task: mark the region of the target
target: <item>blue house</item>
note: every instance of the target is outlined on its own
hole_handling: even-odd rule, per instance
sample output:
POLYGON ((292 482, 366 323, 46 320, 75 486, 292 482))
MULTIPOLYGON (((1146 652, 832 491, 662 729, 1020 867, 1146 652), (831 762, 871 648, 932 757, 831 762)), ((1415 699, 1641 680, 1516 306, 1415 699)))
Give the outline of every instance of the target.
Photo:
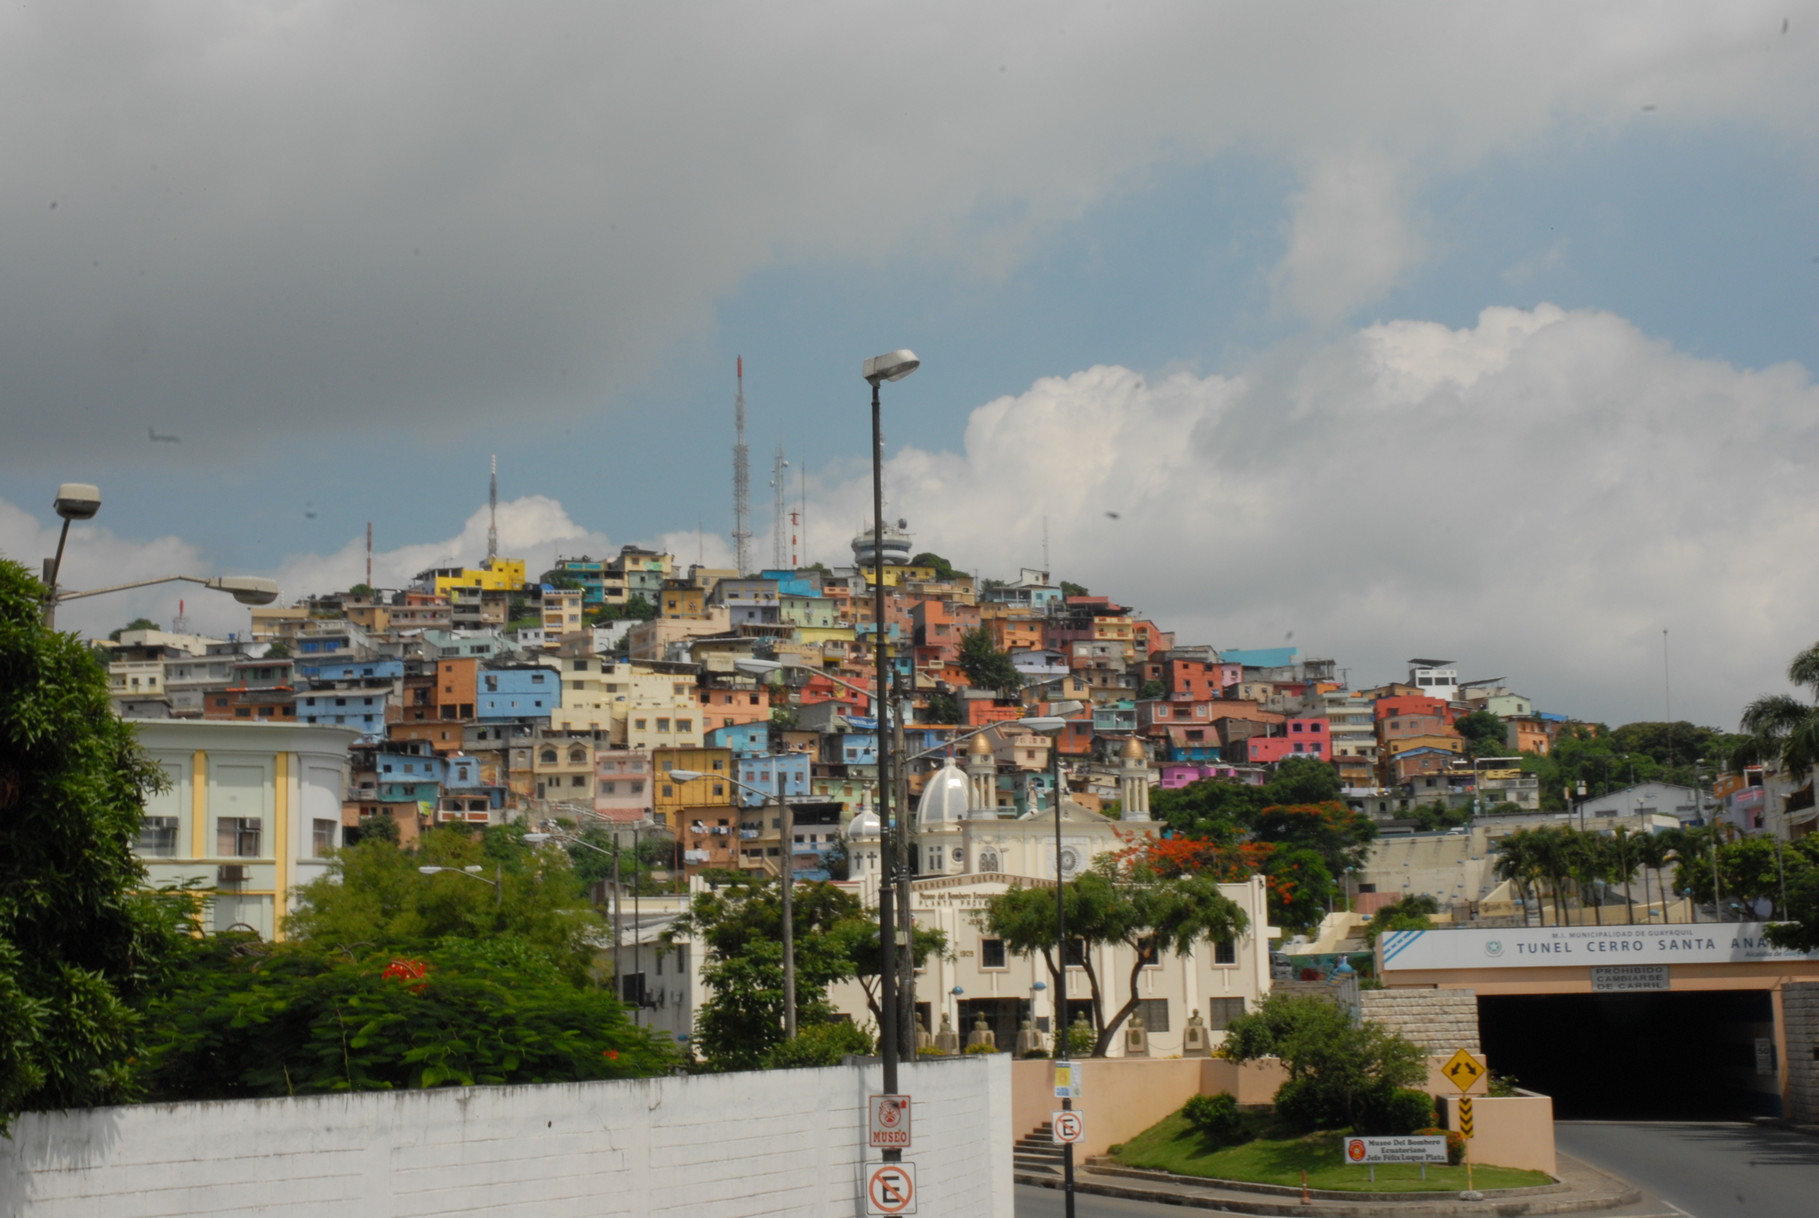
POLYGON ((768 792, 777 791, 780 783, 780 794, 786 801, 810 796, 811 758, 807 753, 779 753, 737 758, 735 765, 735 777, 741 785, 734 788, 741 806, 754 807, 769 802, 768 792))
POLYGON ((478 675, 475 709, 476 720, 548 717, 561 703, 560 676, 554 669, 541 667, 483 668, 478 675))
POLYGON ((730 725, 709 730, 704 737, 705 748, 729 748, 737 758, 766 753, 769 748, 769 724, 765 722, 730 725))
POLYGON ((296 718, 299 723, 344 726, 358 729, 366 737, 382 737, 386 727, 386 710, 394 692, 390 685, 381 687, 364 687, 301 691, 296 694, 296 718))

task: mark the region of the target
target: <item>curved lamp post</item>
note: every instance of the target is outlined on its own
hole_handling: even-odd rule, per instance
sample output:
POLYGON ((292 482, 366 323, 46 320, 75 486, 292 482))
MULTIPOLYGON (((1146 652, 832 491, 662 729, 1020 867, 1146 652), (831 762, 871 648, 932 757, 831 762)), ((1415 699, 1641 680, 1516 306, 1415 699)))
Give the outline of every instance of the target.
MULTIPOLYGON (((892 815, 890 760, 885 721, 888 710, 889 648, 885 632, 885 602, 883 572, 884 530, 882 479, 883 445, 881 421, 880 385, 886 381, 897 382, 918 369, 921 360, 909 349, 899 349, 862 361, 862 376, 871 386, 870 406, 873 505, 872 568, 873 572, 874 648, 878 742, 879 815, 881 828, 886 837, 880 887, 880 938, 883 955, 880 992, 881 1008, 886 1025, 881 1030, 883 1061, 883 1086, 886 1093, 897 1094, 899 1060, 902 1049, 903 1019, 898 1007, 898 945, 894 899, 906 869, 901 855, 908 843, 892 815)), ((884 1161, 901 1161, 901 1150, 885 1149, 884 1161)))
POLYGON ((495 878, 487 879, 482 873, 483 867, 477 864, 461 868, 428 865, 420 866, 417 870, 423 875, 433 875, 439 873, 448 873, 462 875, 494 887, 496 896, 496 906, 502 908, 503 898, 502 878, 499 865, 495 865, 495 878))

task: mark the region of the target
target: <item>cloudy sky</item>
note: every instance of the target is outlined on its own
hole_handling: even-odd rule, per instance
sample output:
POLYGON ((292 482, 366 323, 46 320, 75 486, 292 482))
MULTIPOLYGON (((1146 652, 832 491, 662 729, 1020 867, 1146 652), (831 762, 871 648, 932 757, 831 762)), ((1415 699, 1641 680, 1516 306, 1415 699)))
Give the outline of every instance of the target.
MULTIPOLYGON (((60 480, 100 484, 103 514, 71 537, 66 583, 80 588, 169 573, 272 573, 292 597, 359 580, 370 520, 380 582, 484 554, 487 457, 499 454, 502 548, 532 561, 650 542, 716 565, 730 556, 733 367, 744 354, 757 558, 771 559, 771 461, 784 448, 804 559, 839 563, 868 512, 865 356, 909 345, 925 366, 886 392, 889 503, 923 546, 989 576, 1048 559, 1052 571, 1143 610, 1188 641, 1332 656, 1358 685, 1398 678, 1409 656, 1454 657, 1467 677, 1505 677, 1544 708, 1614 722, 1672 714, 1724 727, 1819 634, 1819 430, 1819 3, 1329 5, 1029 3, 534 4, 78 0, 0 12, 0 552, 35 566, 56 544, 50 501, 60 480)), ((225 631, 245 618, 225 597, 174 587, 71 604, 64 625, 103 631, 138 613, 225 631)))

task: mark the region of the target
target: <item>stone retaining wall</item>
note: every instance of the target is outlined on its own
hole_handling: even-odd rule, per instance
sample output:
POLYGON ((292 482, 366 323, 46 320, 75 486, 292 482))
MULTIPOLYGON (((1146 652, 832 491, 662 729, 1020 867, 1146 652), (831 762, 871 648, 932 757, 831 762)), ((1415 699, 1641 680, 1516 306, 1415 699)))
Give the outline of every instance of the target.
POLYGON ((1449 1054, 1461 1048, 1477 1053, 1481 1052, 1476 993, 1470 990, 1362 990, 1359 995, 1363 1017, 1381 1024, 1432 1053, 1449 1054))

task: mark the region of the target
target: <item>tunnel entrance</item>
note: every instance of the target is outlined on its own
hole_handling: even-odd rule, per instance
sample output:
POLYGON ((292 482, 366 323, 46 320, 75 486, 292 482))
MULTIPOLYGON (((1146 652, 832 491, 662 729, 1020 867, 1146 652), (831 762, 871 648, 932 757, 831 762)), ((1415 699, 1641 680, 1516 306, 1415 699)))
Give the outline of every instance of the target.
POLYGON ((1782 1114, 1776 1074, 1761 1072, 1758 1038, 1774 1038, 1772 997, 1767 990, 1656 993, 1480 996, 1478 1003, 1482 1046, 1493 1070, 1524 1088, 1553 1096, 1557 1119, 1722 1120, 1782 1114))

